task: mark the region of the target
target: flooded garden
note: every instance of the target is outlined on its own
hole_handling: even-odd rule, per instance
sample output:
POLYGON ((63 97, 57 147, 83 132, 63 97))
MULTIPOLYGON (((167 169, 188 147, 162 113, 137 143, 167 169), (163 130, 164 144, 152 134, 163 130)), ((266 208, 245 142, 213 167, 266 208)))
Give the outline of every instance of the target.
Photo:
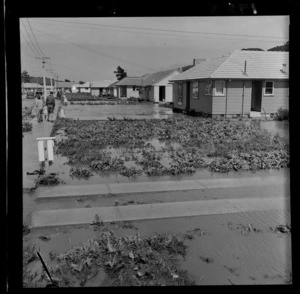
POLYGON ((145 120, 133 119, 119 119, 107 121, 62 119, 56 120, 51 135, 57 137, 55 149, 60 164, 70 165, 69 172, 70 177, 90 179, 96 175, 108 180, 112 177, 120 179, 128 178, 134 180, 149 178, 169 178, 183 176, 192 176, 196 174, 221 174, 259 171, 284 168, 289 167, 289 143, 287 139, 259 125, 240 121, 193 118, 182 115, 178 115, 163 119, 149 119, 145 120))
POLYGON ((205 285, 266 284, 286 284, 291 283, 291 251, 290 228, 287 224, 290 212, 268 211, 262 212, 241 213, 145 221, 103 224, 100 217, 96 217, 89 227, 84 226, 56 228, 46 228, 42 230, 36 230, 24 236, 24 248, 26 253, 24 257, 24 287, 44 287, 48 285, 52 285, 35 253, 38 247, 46 263, 53 281, 60 287, 134 286, 146 286, 205 285))
MULTIPOLYGON (((174 180, 255 176, 267 176, 273 173, 286 173, 289 166, 288 122, 223 120, 198 118, 172 113, 172 110, 154 105, 87 105, 74 104, 65 107, 66 118, 58 118, 55 122, 50 136, 56 136, 54 162, 46 165, 37 178, 37 190, 23 194, 23 219, 25 224, 33 210, 83 208, 102 206, 128 205, 192 200, 226 198, 229 192, 214 189, 200 196, 198 191, 147 194, 122 197, 111 195, 107 197, 77 197, 72 199, 36 200, 37 194, 53 185, 74 185, 174 180)), ((99 215, 95 215, 94 221, 88 225, 30 229, 24 225, 23 287, 75 287, 207 285, 268 284, 288 284, 292 282, 291 263, 291 238, 290 213, 288 207, 286 211, 265 211, 163 219, 104 223, 99 215), (51 280, 37 255, 37 251, 41 254, 50 273, 51 280)), ((253 197, 254 187, 230 189, 230 198, 253 197)), ((268 197, 268 193, 276 197, 289 197, 289 190, 270 186, 264 195, 254 197, 268 197)), ((24 114, 29 116, 29 109, 24 114)))

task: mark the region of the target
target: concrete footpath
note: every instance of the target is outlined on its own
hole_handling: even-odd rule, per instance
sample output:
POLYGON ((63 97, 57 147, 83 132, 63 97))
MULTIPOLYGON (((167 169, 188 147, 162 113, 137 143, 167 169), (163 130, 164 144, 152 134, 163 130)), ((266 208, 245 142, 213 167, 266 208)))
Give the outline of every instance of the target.
MULTIPOLYGON (((40 169, 40 164, 38 158, 38 151, 36 138, 41 137, 48 137, 52 130, 54 123, 49 122, 45 121, 38 123, 34 117, 31 121, 32 125, 32 130, 29 132, 24 132, 23 143, 23 190, 27 190, 31 189, 35 187, 35 180, 39 175, 27 175, 27 172, 32 172, 35 170, 40 169)), ((57 113, 60 106, 60 100, 55 101, 56 105, 54 111, 54 119, 56 119, 57 113)), ((34 104, 34 100, 32 100, 32 105, 34 104)))
POLYGON ((266 177, 253 177, 237 178, 215 179, 188 180, 176 181, 166 181, 146 182, 124 183, 103 184, 66 186, 62 185, 56 187, 46 188, 41 188, 39 191, 39 195, 36 199, 48 199, 66 197, 91 196, 112 195, 121 195, 137 193, 166 192, 173 191, 203 190, 217 188, 240 187, 275 185, 282 185, 289 184, 289 178, 284 176, 270 176, 266 177))
POLYGON ((236 213, 255 211, 276 210, 284 210, 289 209, 289 198, 286 197, 278 198, 253 198, 206 200, 168 203, 160 203, 133 205, 106 207, 100 207, 50 210, 38 211, 33 212, 32 217, 31 228, 49 227, 56 226, 72 225, 91 224, 97 213, 103 222, 145 220, 153 219, 172 218, 196 216, 217 214, 236 213))

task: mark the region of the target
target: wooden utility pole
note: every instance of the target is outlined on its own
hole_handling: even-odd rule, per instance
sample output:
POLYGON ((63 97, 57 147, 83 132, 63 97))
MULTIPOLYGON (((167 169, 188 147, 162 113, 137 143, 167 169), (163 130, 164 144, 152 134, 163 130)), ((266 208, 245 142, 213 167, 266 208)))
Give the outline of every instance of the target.
POLYGON ((44 100, 46 100, 47 95, 46 88, 46 84, 45 73, 45 69, 44 64, 47 62, 44 60, 50 59, 50 57, 45 57, 39 58, 41 57, 36 57, 36 59, 42 60, 43 75, 43 79, 44 93, 44 100))

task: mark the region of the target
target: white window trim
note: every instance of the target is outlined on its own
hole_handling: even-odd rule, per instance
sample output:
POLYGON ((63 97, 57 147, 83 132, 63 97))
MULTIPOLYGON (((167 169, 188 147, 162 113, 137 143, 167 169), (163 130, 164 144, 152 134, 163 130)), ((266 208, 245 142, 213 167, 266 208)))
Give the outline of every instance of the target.
POLYGON ((192 81, 192 99, 199 99, 199 82, 198 81, 194 81, 193 83, 192 81), (194 93, 193 94, 194 84, 197 84, 197 89, 198 89, 197 93, 197 97, 196 97, 193 95, 194 93))
POLYGON ((212 81, 205 81, 205 94, 204 92, 205 96, 212 96, 212 90, 213 84, 212 86, 212 81), (211 83, 211 87, 209 88, 210 90, 208 94, 207 92, 207 83, 210 82, 211 83))
POLYGON ((214 88, 214 96, 225 96, 225 81, 220 80, 220 81, 215 81, 214 88), (217 93, 216 88, 216 84, 217 82, 220 83, 224 84, 223 85, 223 93, 217 93))
POLYGON ((274 96, 274 92, 275 90, 274 85, 274 81, 270 80, 266 80, 264 83, 264 96, 274 96), (273 84, 272 89, 273 89, 273 93, 271 94, 266 93, 266 83, 268 82, 272 82, 272 86, 273 84))

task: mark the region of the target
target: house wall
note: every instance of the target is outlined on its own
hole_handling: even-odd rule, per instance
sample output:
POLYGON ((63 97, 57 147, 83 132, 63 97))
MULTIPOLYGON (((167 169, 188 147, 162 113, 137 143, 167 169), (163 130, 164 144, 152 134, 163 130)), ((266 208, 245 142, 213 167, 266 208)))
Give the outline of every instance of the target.
POLYGON ((97 96, 98 96, 100 92, 99 88, 95 88, 93 89, 92 87, 91 92, 91 94, 97 96))
POLYGON ((133 86, 127 86, 127 97, 130 98, 128 97, 133 97, 138 98, 139 96, 139 92, 136 86, 135 90, 133 90, 133 86))
POLYGON ((192 81, 190 84, 190 109, 192 109, 198 112, 202 112, 204 113, 211 114, 212 112, 212 96, 205 95, 205 82, 203 81, 198 81, 198 88, 199 94, 198 92, 199 98, 198 99, 192 98, 192 81))
POLYGON ((289 82, 280 80, 278 81, 274 81, 274 95, 272 96, 264 96, 265 86, 265 82, 263 83, 262 92, 262 112, 264 111, 267 113, 273 113, 277 112, 278 108, 282 107, 285 109, 289 109, 289 82))
POLYGON ((165 102, 173 102, 173 89, 172 85, 168 85, 166 86, 165 95, 165 102))
MULTIPOLYGON (((234 80, 232 81, 228 81, 227 98, 227 114, 242 114, 243 86, 243 80, 234 80)), ((225 96, 215 96, 215 88, 213 89, 212 108, 212 114, 226 114, 226 85, 225 88, 225 96)), ((252 81, 244 81, 245 88, 244 93, 244 99, 243 114, 250 114, 251 104, 252 81)))
POLYGON ((186 105, 185 99, 184 99, 186 92, 186 83, 183 83, 183 100, 182 104, 179 104, 178 101, 178 83, 174 83, 173 86, 173 96, 174 108, 180 109, 182 109, 180 110, 185 109, 186 105))
POLYGON ((179 74, 179 72, 177 71, 175 71, 165 78, 154 85, 157 89, 157 91, 155 88, 154 96, 154 100, 155 102, 159 102, 159 86, 165 86, 165 102, 172 102, 173 100, 173 88, 172 84, 169 83, 169 79, 170 80, 179 74))
POLYGON ((158 104, 159 100, 159 86, 155 86, 157 85, 151 87, 151 88, 153 91, 153 95, 152 100, 153 102, 157 102, 158 104))
POLYGON ((91 89, 90 88, 86 89, 87 88, 80 87, 79 90, 80 88, 79 92, 84 93, 90 93, 91 91, 91 89))
MULTIPOLYGON (((165 102, 172 102, 173 100, 173 86, 171 85, 161 85, 165 87, 165 102)), ((158 103, 159 101, 159 85, 158 87, 156 83, 156 85, 151 87, 153 90, 152 101, 158 103)))

